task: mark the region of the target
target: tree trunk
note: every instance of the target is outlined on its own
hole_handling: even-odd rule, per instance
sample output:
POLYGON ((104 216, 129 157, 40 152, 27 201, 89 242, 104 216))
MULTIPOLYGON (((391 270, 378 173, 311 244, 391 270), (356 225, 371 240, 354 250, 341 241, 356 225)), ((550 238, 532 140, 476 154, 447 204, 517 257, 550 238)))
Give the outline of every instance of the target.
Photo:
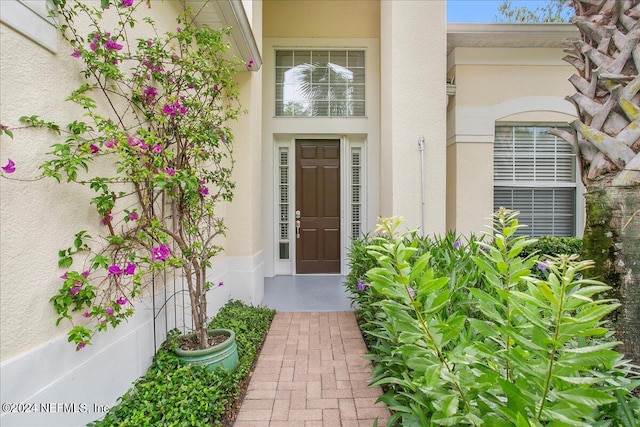
POLYGON ((622 349, 626 357, 640 364, 640 77, 638 71, 640 67, 640 28, 638 19, 640 15, 640 0, 573 0, 577 15, 571 20, 580 31, 580 38, 567 40, 566 61, 575 66, 578 73, 569 79, 578 92, 567 99, 576 105, 578 119, 572 125, 577 133, 560 135, 572 144, 580 158, 582 169, 581 176, 587 190, 586 196, 587 215, 584 233, 583 258, 595 260, 595 276, 613 287, 613 296, 621 301, 622 306, 614 316, 618 339, 623 342, 622 349))
POLYGON ((640 189, 636 186, 626 187, 604 186, 593 186, 588 188, 585 196, 587 200, 587 214, 582 255, 584 259, 591 259, 596 261, 594 275, 613 287, 611 296, 621 301, 621 307, 614 315, 613 320, 616 326, 617 339, 623 342, 622 350, 627 357, 640 362, 640 288, 638 284, 640 280, 640 189))

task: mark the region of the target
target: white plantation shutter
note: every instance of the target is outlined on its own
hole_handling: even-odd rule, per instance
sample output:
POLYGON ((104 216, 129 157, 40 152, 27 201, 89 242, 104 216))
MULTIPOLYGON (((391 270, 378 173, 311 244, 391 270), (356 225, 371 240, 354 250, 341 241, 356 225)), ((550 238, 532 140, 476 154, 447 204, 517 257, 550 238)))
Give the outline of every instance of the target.
POLYGON ((351 239, 359 239, 362 229, 362 149, 359 147, 351 147, 351 204, 351 239))
POLYGON ((528 227, 520 230, 519 234, 538 236, 550 235, 555 236, 575 236, 576 158, 567 142, 546 132, 549 127, 539 126, 496 126, 494 152, 494 209, 505 207, 520 211, 519 222, 528 227))
POLYGON ((279 184, 278 188, 279 196, 279 258, 284 260, 289 259, 289 186, 289 147, 280 147, 278 150, 278 163, 279 173, 278 177, 279 184))

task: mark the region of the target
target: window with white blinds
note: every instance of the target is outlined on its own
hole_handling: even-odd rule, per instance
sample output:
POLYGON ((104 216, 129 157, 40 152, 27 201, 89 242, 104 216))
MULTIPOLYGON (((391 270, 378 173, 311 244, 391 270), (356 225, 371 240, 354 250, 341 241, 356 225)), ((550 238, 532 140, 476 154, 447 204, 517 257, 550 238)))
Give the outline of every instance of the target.
POLYGON ((276 116, 323 117, 365 116, 365 50, 276 50, 276 77, 275 88, 276 116))
POLYGON ((535 236, 575 236, 576 200, 576 158, 569 144, 562 139, 548 133, 549 126, 496 126, 494 149, 494 209, 506 207, 520 212, 519 222, 527 227, 519 230, 519 234, 535 236))

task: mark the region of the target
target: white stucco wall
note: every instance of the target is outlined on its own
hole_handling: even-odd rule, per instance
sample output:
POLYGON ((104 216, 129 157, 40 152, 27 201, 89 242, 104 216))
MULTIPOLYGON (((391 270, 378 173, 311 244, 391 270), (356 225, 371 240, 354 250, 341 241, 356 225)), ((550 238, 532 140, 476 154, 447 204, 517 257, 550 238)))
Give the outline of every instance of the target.
POLYGON ((445 232, 446 183, 446 2, 434 1, 381 1, 381 128, 381 211, 384 216, 403 215, 406 228, 422 228, 426 234, 445 232), (420 157, 417 139, 421 136, 425 138, 425 215, 422 219, 420 157))

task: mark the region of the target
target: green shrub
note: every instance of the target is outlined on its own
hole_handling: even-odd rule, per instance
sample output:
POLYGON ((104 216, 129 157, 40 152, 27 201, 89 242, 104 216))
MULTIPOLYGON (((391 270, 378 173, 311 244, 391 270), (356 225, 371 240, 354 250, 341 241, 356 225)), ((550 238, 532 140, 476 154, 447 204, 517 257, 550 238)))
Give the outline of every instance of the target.
POLYGON ((383 233, 371 239, 367 253, 375 257, 377 266, 366 273, 368 298, 356 299, 367 316, 360 319, 370 344, 370 357, 374 362, 374 384, 385 387, 386 393, 380 398, 394 412, 388 425, 417 426, 456 425, 536 427, 541 426, 635 426, 640 416, 640 401, 631 394, 640 383, 639 375, 614 349, 618 343, 613 340, 604 317, 619 305, 613 300, 597 298, 610 287, 583 277, 593 263, 565 255, 541 258, 536 254, 520 256, 535 240, 514 236, 519 224, 514 213, 502 210, 496 214, 489 243, 472 239, 464 245, 452 234, 428 242, 414 234, 394 235, 399 222, 383 221, 383 233), (544 262, 543 278, 531 277, 531 269, 544 262))
POLYGON ((144 376, 137 380, 132 388, 123 395, 116 406, 110 409, 103 419, 90 423, 91 427, 162 426, 220 426, 224 425, 243 389, 251 368, 257 356, 275 312, 269 308, 252 307, 238 301, 231 301, 223 307, 210 324, 210 328, 229 328, 235 331, 240 360, 237 368, 232 373, 220 369, 213 371, 201 366, 187 366, 178 360, 169 348, 177 335, 176 331, 172 332, 169 338, 155 356, 152 364, 144 376))
POLYGON ((535 252, 541 255, 554 256, 563 255, 580 254, 582 249, 582 239, 575 237, 559 237, 545 236, 539 238, 534 242, 524 248, 521 255, 525 257, 530 255, 535 252))

